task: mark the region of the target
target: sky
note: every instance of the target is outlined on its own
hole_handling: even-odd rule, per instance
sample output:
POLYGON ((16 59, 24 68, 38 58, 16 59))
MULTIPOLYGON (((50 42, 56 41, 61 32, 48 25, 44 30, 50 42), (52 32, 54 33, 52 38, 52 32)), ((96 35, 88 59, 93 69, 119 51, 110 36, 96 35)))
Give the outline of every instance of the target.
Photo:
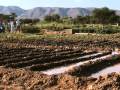
POLYGON ((116 9, 120 10, 120 6, 119 3, 120 5, 120 0, 0 0, 0 7, 1 5, 4 6, 18 6, 24 9, 31 9, 35 7, 80 7, 84 8, 91 7, 99 7, 97 8, 103 7, 107 7, 111 9, 116 9))

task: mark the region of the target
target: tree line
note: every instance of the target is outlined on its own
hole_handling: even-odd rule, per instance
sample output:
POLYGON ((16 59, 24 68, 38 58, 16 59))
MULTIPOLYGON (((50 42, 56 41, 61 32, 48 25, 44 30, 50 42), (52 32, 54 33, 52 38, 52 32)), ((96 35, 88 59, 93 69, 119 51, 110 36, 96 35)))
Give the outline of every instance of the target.
MULTIPOLYGON (((82 16, 78 15, 78 16, 74 18, 70 17, 62 17, 58 14, 48 15, 44 17, 44 21, 49 22, 55 22, 53 21, 57 22, 61 22, 62 23, 67 22, 75 24, 116 24, 120 23, 120 16, 119 16, 115 13, 117 12, 106 7, 103 8, 97 8, 93 10, 92 15, 88 16, 82 16)), ((35 24, 41 21, 39 20, 41 19, 20 19, 21 23, 26 24, 35 24)), ((0 14, 0 20, 9 21, 10 17, 12 17, 14 19, 18 16, 14 13, 12 13, 9 15, 0 14)))
POLYGON ((116 11, 108 9, 110 8, 105 7, 101 8, 97 8, 93 10, 92 15, 88 16, 82 16, 78 15, 78 16, 74 18, 68 17, 64 18, 59 16, 61 15, 56 14, 50 15, 45 16, 44 20, 48 22, 54 22, 52 21, 60 22, 64 22, 66 18, 67 20, 68 18, 68 21, 73 23, 74 24, 115 24, 120 23, 120 15, 119 17, 116 13, 116 11))
MULTIPOLYGON (((0 21, 7 22, 9 22, 9 20, 13 20, 17 19, 17 15, 14 13, 12 13, 8 15, 2 14, 0 14, 0 21)), ((20 22, 24 24, 35 24, 41 20, 37 19, 20 19, 20 22)))

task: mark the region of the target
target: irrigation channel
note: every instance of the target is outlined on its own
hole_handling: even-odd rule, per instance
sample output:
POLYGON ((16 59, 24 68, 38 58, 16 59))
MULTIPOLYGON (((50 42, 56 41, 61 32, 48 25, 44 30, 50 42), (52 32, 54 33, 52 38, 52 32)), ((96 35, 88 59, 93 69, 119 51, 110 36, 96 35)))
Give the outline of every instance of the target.
POLYGON ((92 74, 91 77, 99 78, 97 77, 102 76, 115 72, 118 73, 120 73, 120 64, 116 64, 118 65, 114 65, 106 68, 102 70, 97 72, 97 73, 92 74))
MULTIPOLYGON (((63 73, 68 72, 73 69, 81 66, 85 64, 88 64, 90 62, 97 62, 99 60, 111 59, 112 57, 116 57, 120 55, 118 52, 111 52, 113 53, 109 53, 99 57, 87 60, 88 61, 83 61, 73 64, 67 66, 63 66, 52 69, 46 70, 41 72, 48 75, 55 75, 63 73)), ((120 72, 120 64, 116 64, 118 65, 115 65, 105 68, 104 69, 92 74, 92 75, 89 76, 97 78, 102 75, 107 74, 114 72, 120 72)), ((80 59, 85 58, 89 58, 93 56, 95 56, 101 54, 103 54, 101 53, 103 52, 99 53, 83 56, 78 58, 80 59)))

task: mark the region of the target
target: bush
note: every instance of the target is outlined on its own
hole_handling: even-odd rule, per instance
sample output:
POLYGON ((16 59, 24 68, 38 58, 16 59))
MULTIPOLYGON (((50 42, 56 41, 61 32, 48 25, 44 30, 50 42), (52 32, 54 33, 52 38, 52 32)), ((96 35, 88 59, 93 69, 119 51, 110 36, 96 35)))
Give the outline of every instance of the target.
POLYGON ((115 27, 111 26, 107 25, 109 26, 99 27, 95 26, 97 27, 84 27, 82 26, 74 28, 73 29, 75 32, 77 29, 77 32, 84 33, 91 33, 104 34, 111 34, 120 33, 120 28, 119 27, 115 27))
POLYGON ((73 28, 72 30, 72 34, 79 33, 81 31, 77 28, 73 28))
POLYGON ((81 34, 82 32, 85 33, 96 33, 96 31, 93 27, 92 29, 90 28, 84 28, 80 29, 81 34))
POLYGON ((118 29, 115 27, 109 26, 105 26, 102 30, 101 29, 99 33, 104 34, 111 34, 120 33, 120 29, 118 27, 118 29))
POLYGON ((22 28, 22 32, 25 33, 29 33, 33 34, 36 33, 40 33, 40 28, 39 28, 35 26, 25 26, 22 28))

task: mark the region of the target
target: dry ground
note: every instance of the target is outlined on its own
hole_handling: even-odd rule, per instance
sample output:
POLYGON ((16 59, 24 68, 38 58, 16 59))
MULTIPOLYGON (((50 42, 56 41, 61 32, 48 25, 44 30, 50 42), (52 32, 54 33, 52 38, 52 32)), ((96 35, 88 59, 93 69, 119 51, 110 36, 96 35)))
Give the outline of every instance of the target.
POLYGON ((120 74, 113 73, 103 77, 99 77, 98 79, 94 78, 77 77, 66 74, 53 76, 49 76, 42 74, 38 72, 34 72, 27 70, 27 71, 23 69, 8 69, 1 67, 0 68, 0 90, 120 90, 120 74))

